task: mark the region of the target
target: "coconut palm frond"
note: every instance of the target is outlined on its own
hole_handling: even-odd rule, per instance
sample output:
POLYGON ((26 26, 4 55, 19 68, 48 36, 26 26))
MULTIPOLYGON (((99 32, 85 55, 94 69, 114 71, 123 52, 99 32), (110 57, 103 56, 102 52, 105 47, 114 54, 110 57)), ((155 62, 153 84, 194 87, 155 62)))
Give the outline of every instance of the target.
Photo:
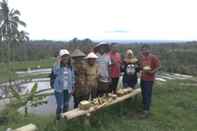
POLYGON ((10 12, 10 15, 13 16, 20 16, 21 14, 19 10, 12 9, 10 12))

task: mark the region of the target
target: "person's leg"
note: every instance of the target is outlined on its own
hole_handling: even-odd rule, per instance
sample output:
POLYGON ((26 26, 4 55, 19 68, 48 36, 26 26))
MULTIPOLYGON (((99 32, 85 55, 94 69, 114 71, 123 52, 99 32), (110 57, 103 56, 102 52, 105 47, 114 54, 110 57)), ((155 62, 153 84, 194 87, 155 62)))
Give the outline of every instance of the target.
POLYGON ((97 87, 91 87, 91 98, 92 100, 97 97, 97 87))
POLYGON ((116 93, 116 91, 118 83, 119 78, 113 78, 112 81, 112 89, 113 93, 116 93))
POLYGON ((98 98, 101 94, 100 91, 101 93, 101 88, 100 90, 101 86, 100 82, 98 82, 98 88, 97 92, 97 96, 98 98))
POLYGON ((68 110, 69 100, 70 96, 68 90, 64 90, 63 95, 63 101, 64 99, 63 104, 63 112, 69 111, 68 110))
POLYGON ((81 101, 84 100, 89 100, 89 94, 88 94, 86 95, 85 95, 81 97, 81 101))
POLYGON ((128 81, 127 88, 131 88, 134 89, 136 84, 135 85, 135 81, 131 79, 128 81))
POLYGON ((62 92, 55 92, 55 96, 57 105, 56 112, 56 119, 59 120, 60 118, 60 114, 62 110, 62 101, 63 97, 62 92))
POLYGON ((140 84, 141 88, 142 99, 142 103, 144 107, 145 101, 145 95, 144 91, 145 93, 144 88, 144 80, 141 80, 140 84))
POLYGON ((106 82, 107 83, 103 83, 104 90, 103 91, 103 96, 105 94, 106 95, 111 92, 109 88, 110 83, 106 82))
POLYGON ((152 93, 153 81, 148 81, 147 84, 147 105, 146 110, 149 111, 150 111, 150 109, 152 98, 152 93))
POLYGON ((113 86, 115 86, 113 84, 114 80, 115 79, 111 78, 111 83, 109 85, 108 91, 110 94, 113 90, 113 86))
POLYGON ((80 98, 75 95, 74 98, 74 108, 77 108, 79 104, 80 100, 79 101, 80 98))
POLYGON ((107 92, 108 88, 106 85, 106 83, 102 82, 99 81, 98 86, 98 95, 96 96, 101 97, 107 92))
POLYGON ((127 78, 128 77, 125 73, 125 75, 123 75, 123 79, 122 80, 124 89, 125 88, 127 88, 128 87, 127 78))
POLYGON ((153 81, 144 81, 140 84, 142 84, 142 90, 143 100, 144 110, 144 114, 145 116, 143 117, 147 117, 149 114, 151 103, 152 91, 153 81))

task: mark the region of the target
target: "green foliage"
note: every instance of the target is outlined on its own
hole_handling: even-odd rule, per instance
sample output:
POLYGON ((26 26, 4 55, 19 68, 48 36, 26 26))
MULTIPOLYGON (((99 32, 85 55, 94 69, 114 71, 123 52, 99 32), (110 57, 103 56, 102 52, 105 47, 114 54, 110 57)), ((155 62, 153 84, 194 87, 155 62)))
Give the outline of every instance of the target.
POLYGON ((48 102, 44 99, 48 96, 52 94, 40 94, 43 92, 37 92, 38 85, 36 84, 38 83, 35 83, 32 88, 30 92, 31 93, 26 93, 25 95, 21 95, 12 87, 9 88, 12 90, 10 90, 13 96, 14 96, 14 100, 11 103, 11 104, 15 109, 16 110, 21 107, 25 107, 25 116, 29 115, 28 114, 28 110, 29 106, 35 106, 45 104, 48 102))
MULTIPOLYGON (((193 75, 197 75, 197 69, 196 71, 197 65, 197 57, 194 56, 197 56, 197 42, 186 42, 184 43, 173 43, 157 44, 153 44, 149 43, 151 47, 152 52, 158 56, 160 58, 161 62, 161 71, 176 73, 188 74, 193 75)), ((120 45, 119 47, 120 51, 124 56, 126 48, 131 48, 134 52, 135 55, 139 57, 141 44, 128 44, 126 45, 120 45)))

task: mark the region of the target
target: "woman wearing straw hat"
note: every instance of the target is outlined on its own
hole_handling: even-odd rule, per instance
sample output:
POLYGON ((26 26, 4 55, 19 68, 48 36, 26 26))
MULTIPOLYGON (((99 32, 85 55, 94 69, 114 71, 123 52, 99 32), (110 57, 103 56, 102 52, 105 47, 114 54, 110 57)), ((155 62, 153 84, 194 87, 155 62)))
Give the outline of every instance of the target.
POLYGON ((98 69, 98 65, 96 63, 96 59, 98 58, 96 54, 92 52, 90 52, 86 57, 87 62, 86 69, 86 75, 87 87, 88 87, 90 91, 91 99, 96 98, 97 92, 97 85, 99 74, 98 69))
POLYGON ((84 53, 80 50, 79 49, 75 49, 71 55, 71 56, 73 60, 73 64, 75 72, 75 89, 73 94, 74 98, 74 108, 77 108, 80 102, 80 101, 84 100, 88 100, 89 98, 89 92, 90 94, 89 90, 86 85, 86 70, 84 61, 85 53, 84 53))
POLYGON ((123 79, 123 84, 124 88, 135 88, 136 84, 137 84, 138 74, 140 70, 139 63, 138 65, 138 61, 134 56, 133 51, 131 49, 127 49, 126 54, 126 56, 123 62, 122 69, 123 74, 124 72, 123 79))

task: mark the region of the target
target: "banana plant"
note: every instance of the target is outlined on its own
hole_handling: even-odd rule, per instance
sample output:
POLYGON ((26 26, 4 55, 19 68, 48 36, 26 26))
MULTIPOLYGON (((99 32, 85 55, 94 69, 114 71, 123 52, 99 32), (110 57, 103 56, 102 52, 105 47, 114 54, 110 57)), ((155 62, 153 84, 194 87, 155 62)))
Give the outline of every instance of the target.
POLYGON ((28 108, 31 107, 35 107, 43 104, 47 104, 47 102, 46 97, 52 95, 52 93, 44 93, 41 91, 37 92, 38 87, 37 83, 34 83, 34 84, 30 92, 23 95, 21 95, 12 87, 9 88, 13 97, 14 97, 14 101, 12 103, 13 106, 16 110, 21 107, 24 107, 24 113, 26 117, 28 114, 28 108))

